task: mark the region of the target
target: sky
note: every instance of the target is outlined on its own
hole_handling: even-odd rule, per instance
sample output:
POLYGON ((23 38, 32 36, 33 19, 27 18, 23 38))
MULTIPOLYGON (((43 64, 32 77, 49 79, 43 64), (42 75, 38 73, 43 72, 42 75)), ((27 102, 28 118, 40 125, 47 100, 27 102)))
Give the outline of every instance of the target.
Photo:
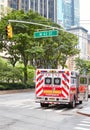
POLYGON ((80 0, 80 25, 86 29, 87 29, 90 34, 90 0, 80 0))

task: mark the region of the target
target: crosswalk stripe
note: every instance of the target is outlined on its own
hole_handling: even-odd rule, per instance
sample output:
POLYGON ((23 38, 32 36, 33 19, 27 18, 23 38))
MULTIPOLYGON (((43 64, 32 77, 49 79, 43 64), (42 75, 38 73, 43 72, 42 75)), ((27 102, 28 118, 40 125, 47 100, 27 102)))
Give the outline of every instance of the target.
POLYGON ((48 111, 46 112, 54 111, 51 109, 43 109, 43 111, 48 111))
POLYGON ((77 124, 77 126, 73 129, 82 130, 90 130, 90 118, 86 118, 86 119, 81 120, 79 124, 77 124))
POLYGON ((84 126, 90 126, 89 124, 79 124, 77 125, 84 126))
POLYGON ((29 108, 31 106, 29 105, 23 105, 20 107, 25 108, 29 108))
POLYGON ((90 123, 90 121, 83 121, 85 120, 81 121, 81 122, 86 123, 90 123))
POLYGON ((80 127, 76 127, 73 129, 82 130, 90 130, 90 127, 89 129, 87 128, 80 127))
MULTIPOLYGON (((16 103, 15 101, 15 105, 13 102, 6 103, 8 104, 2 104, 8 107, 9 106, 13 107, 11 108, 17 108, 15 107, 22 109, 24 109, 25 108, 30 110, 35 109, 39 111, 41 110, 44 111, 48 112, 52 111, 56 113, 59 113, 64 112, 70 110, 67 108, 62 108, 58 109, 56 106, 55 109, 52 105, 52 107, 45 108, 39 107, 41 106, 34 103, 33 105, 33 101, 29 104, 30 103, 26 104, 26 102, 18 102, 16 103)), ((76 111, 77 107, 76 109, 72 109, 72 113, 74 111, 76 111)), ((70 111, 71 113, 71 110, 70 111)))
POLYGON ((34 107, 29 107, 28 109, 32 110, 36 108, 37 107, 32 106, 34 107))
POLYGON ((56 113, 59 113, 63 111, 67 110, 67 108, 66 108, 59 110, 55 110, 56 113))

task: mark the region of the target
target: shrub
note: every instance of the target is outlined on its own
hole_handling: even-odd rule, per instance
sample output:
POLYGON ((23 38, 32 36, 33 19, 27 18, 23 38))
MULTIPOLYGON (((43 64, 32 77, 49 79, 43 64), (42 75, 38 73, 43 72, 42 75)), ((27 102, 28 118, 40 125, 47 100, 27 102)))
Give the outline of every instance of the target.
POLYGON ((17 83, 0 83, 0 90, 10 90, 21 89, 34 88, 35 88, 35 84, 33 83, 29 84, 17 83))

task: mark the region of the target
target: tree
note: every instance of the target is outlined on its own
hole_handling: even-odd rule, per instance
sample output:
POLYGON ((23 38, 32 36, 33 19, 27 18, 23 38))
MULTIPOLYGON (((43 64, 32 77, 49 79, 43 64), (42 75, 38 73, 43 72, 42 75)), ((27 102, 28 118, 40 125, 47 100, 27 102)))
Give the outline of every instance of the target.
POLYGON ((79 57, 75 59, 76 67, 76 71, 77 69, 80 73, 81 74, 90 74, 90 61, 81 59, 79 57))
POLYGON ((27 34, 27 33, 24 34, 20 33, 16 39, 17 44, 15 45, 17 50, 18 50, 18 55, 20 55, 24 65, 24 83, 26 83, 27 79, 27 67, 29 59, 28 56, 29 58, 28 52, 27 54, 27 49, 30 48, 30 38, 27 34))
POLYGON ((63 30, 63 28, 57 24, 52 22, 50 19, 47 19, 41 16, 37 13, 30 10, 30 11, 26 13, 25 14, 23 10, 18 10, 20 11, 13 11, 6 16, 1 19, 0 26, 0 32, 1 42, 0 40, 1 50, 2 48, 10 55, 9 57, 11 64, 12 64, 14 68, 18 60, 22 60, 22 61, 24 65, 24 83, 26 83, 28 79, 27 72, 27 66, 29 61, 31 62, 29 63, 35 67, 46 68, 57 68, 58 64, 60 64, 64 69, 66 61, 68 56, 74 55, 78 53, 78 51, 76 48, 76 46, 78 43, 77 37, 73 34, 71 34, 63 30), (39 26, 40 25, 36 26, 31 24, 17 23, 11 23, 13 30, 13 38, 11 39, 7 39, 6 34, 5 28, 7 24, 9 19, 15 19, 25 21, 33 21, 51 26, 56 27, 57 27, 60 29, 59 34, 57 37, 51 37, 34 39, 33 35, 35 31, 40 30, 46 30, 46 28, 39 26))

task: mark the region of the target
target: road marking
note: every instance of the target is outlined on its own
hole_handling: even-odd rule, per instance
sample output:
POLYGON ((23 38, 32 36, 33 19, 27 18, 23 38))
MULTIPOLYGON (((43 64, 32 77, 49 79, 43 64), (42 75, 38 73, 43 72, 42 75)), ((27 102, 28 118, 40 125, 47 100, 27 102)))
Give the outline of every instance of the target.
POLYGON ((29 105, 22 105, 21 108, 29 108, 31 106, 29 105))
POLYGON ((90 126, 89 124, 79 124, 77 125, 84 126, 90 126))
POLYGON ((32 110, 36 108, 37 107, 32 106, 31 105, 28 109, 32 110))
POLYGON ((86 123, 90 123, 90 121, 83 121, 85 120, 81 121, 81 122, 86 123))
POLYGON ((8 106, 6 107, 11 106, 13 108, 17 108, 15 107, 22 109, 26 108, 27 109, 32 110, 33 109, 41 111, 39 110, 43 111, 50 112, 52 111, 56 113, 68 112, 68 110, 71 112, 72 111, 76 111, 77 107, 76 109, 72 109, 72 110, 70 108, 70 110, 67 108, 63 108, 57 109, 57 107, 53 107, 43 108, 39 106, 41 105, 37 105, 32 101, 34 100, 28 99, 29 100, 26 99, 22 100, 17 101, 16 99, 16 101, 14 100, 16 102, 11 101, 7 102, 4 102, 3 105, 8 106))
POLYGON ((73 129, 81 130, 90 130, 90 128, 88 129, 88 128, 76 127, 73 129))
POLYGON ((47 112, 54 111, 52 109, 44 109, 42 110, 47 112))
POLYGON ((88 118, 85 119, 79 122, 81 122, 82 123, 76 125, 79 125, 73 129, 82 130, 90 130, 90 118, 86 119, 88 118), (83 127, 84 127, 84 128, 83 129, 83 127))
POLYGON ((64 108, 60 110, 53 110, 57 113, 60 113, 68 109, 66 108, 64 108))
POLYGON ((13 104, 7 106, 16 107, 20 107, 24 104, 20 104, 12 105, 13 104))

